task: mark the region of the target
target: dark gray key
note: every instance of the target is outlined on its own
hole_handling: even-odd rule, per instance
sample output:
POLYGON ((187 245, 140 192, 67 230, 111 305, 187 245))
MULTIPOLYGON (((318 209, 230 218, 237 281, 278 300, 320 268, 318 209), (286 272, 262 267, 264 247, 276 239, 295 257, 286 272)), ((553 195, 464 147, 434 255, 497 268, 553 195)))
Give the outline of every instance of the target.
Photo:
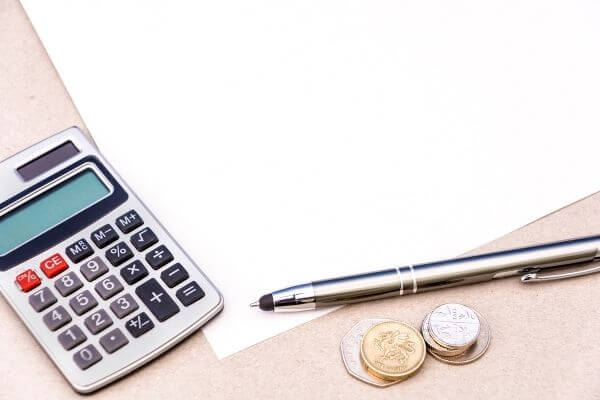
POLYGON ((99 342, 104 349, 108 353, 113 353, 129 343, 128 339, 125 336, 119 329, 114 329, 102 337, 101 337, 99 342))
POLYGON ((150 228, 145 228, 131 235, 130 241, 135 248, 139 251, 145 250, 154 244, 158 242, 158 238, 150 228))
POLYGON ((64 307, 60 306, 51 311, 44 315, 43 320, 46 325, 51 331, 55 331, 60 328, 72 321, 71 317, 64 307))
POLYGON ((135 210, 131 210, 116 219, 116 224, 121 231, 126 234, 132 231, 140 226, 144 223, 142 219, 135 210))
POLYGON ((152 268, 156 270, 165 265, 173 260, 173 256, 171 252, 163 245, 158 246, 158 247, 146 254, 145 258, 148 263, 152 268))
POLYGON ((100 309, 95 312, 85 319, 84 323, 89 330, 92 334, 96 334, 100 332, 113 324, 112 320, 106 311, 100 309))
POLYGON ((115 230, 108 224, 106 224, 91 234, 91 240, 95 243, 97 247, 102 248, 113 242, 117 240, 119 236, 115 230))
POLYGON ((91 282, 104 274, 109 270, 103 260, 99 257, 95 257, 83 263, 80 269, 80 271, 87 281, 91 282))
POLYGON ((68 329, 60 334, 57 338, 65 350, 70 350, 80 344, 86 341, 87 339, 86 335, 83 332, 77 325, 73 325, 68 329))
POLYGON ((141 261, 137 260, 127 265, 120 270, 120 274, 127 283, 131 285, 136 283, 148 275, 148 270, 144 266, 141 261))
POLYGON ((49 288, 45 287, 35 292, 29 296, 29 304, 33 307, 35 311, 40 312, 44 310, 58 301, 49 288))
POLYGON ((95 307, 98 303, 90 291, 86 290, 73 297, 69 302, 70 306, 76 314, 80 316, 84 314, 95 307))
POLYGON ((74 361, 82 370, 86 370, 86 369, 100 361, 102 357, 98 351, 92 344, 87 346, 76 352, 73 356, 74 361))
POLYGON ((129 320, 126 324, 127 329, 133 337, 137 338, 149 331, 154 327, 153 323, 144 311, 133 318, 129 320))
POLYGON ((95 289, 102 298, 106 300, 123 290, 123 286, 116 277, 116 276, 112 275, 103 279, 95 285, 95 289))
POLYGON ((105 256, 108 261, 114 266, 118 266, 122 264, 126 261, 133 257, 133 253, 127 244, 123 242, 120 242, 115 245, 106 251, 105 256))
POLYGON ((65 297, 71 294, 82 287, 84 285, 74 272, 70 272, 58 278, 55 282, 55 287, 60 294, 65 297))
POLYGON ((194 281, 179 289, 176 293, 177 298, 181 301, 184 306, 188 306, 194 303, 204 297, 205 294, 201 287, 194 281))
POLYGON ((150 310, 158 320, 162 322, 166 320, 179 312, 179 308, 166 291, 158 282, 156 279, 151 279, 136 288, 136 294, 150 310))
POLYGON ((184 281, 190 276, 185 269, 184 269, 180 263, 177 263, 161 273, 161 278, 169 288, 172 288, 184 281))
POLYGON ((125 295, 117 299, 110 304, 110 307, 114 314, 120 319, 121 319, 128 315, 139 308, 137 303, 130 294, 125 294, 125 295))
POLYGON ((74 243, 66 248, 65 252, 72 262, 77 263, 82 260, 93 254, 94 251, 89 243, 84 239, 80 239, 80 240, 74 243))

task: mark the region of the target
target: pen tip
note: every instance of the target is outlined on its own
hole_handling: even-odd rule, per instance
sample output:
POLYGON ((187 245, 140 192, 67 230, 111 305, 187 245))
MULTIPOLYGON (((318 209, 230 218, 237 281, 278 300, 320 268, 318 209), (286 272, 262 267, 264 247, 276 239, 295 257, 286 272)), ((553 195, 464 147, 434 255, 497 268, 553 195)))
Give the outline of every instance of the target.
POLYGON ((252 303, 248 306, 253 307, 258 307, 259 305, 259 303, 260 302, 256 301, 252 303))

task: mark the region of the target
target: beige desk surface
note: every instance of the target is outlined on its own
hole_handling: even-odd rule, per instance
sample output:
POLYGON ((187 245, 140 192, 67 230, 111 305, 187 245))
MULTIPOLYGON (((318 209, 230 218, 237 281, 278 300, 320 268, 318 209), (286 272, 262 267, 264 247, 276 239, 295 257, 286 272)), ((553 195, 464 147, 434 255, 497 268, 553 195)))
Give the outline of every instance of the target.
MULTIPOLYGON (((206 399, 219 398, 336 399, 340 398, 397 399, 513 399, 600 398, 600 274, 583 278, 525 286, 513 278, 494 282, 347 307, 220 361, 216 359, 202 333, 197 333, 165 355, 133 374, 92 395, 96 399, 206 399), (485 357, 473 364, 460 367, 448 366, 428 357, 421 372, 409 380, 386 389, 373 388, 350 377, 341 363, 339 340, 357 320, 375 316, 396 318, 418 325, 427 312, 441 302, 460 302, 474 306, 488 319, 493 331, 492 345, 485 357)), ((84 124, 17 0, 0 0, 0 160, 66 127, 84 124)), ((7 304, 0 300, 0 399, 69 399, 77 397, 7 304)), ((600 233, 600 194, 595 194, 475 250, 482 252, 600 233)))

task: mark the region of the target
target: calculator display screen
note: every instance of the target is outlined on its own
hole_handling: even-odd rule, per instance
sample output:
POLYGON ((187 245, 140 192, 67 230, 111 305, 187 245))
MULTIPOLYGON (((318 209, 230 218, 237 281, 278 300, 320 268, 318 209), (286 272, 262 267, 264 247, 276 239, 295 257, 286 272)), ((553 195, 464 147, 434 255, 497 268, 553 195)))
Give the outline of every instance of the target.
POLYGON ((92 169, 86 169, 46 191, 24 204, 19 206, 0 217, 0 255, 7 253, 55 226, 105 197, 111 192, 92 169))

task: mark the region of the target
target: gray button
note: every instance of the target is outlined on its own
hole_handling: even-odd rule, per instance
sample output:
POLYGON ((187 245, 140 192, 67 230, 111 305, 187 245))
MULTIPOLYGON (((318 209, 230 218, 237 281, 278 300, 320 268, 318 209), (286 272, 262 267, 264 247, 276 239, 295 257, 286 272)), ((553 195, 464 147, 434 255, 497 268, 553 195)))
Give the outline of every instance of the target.
POLYGON ((88 311, 92 309, 98 304, 96 300, 89 290, 85 290, 74 297, 69 301, 69 305, 74 311, 78 315, 82 315, 88 311))
POLYGON ((105 300, 110 298, 119 292, 123 290, 123 287, 117 278, 113 275, 112 275, 102 280, 96 284, 95 289, 101 297, 105 300))
POLYGON ((100 332, 113 324, 112 320, 109 316, 104 310, 100 309, 86 318, 84 322, 86 326, 92 334, 96 334, 100 332))
POLYGON ((110 304, 110 308, 119 319, 123 318, 139 308, 138 304, 136 302, 130 294, 125 294, 125 295, 117 299, 110 304))
POLYGON ((90 344, 78 351, 72 356, 76 364, 83 370, 88 368, 98 362, 103 358, 98 351, 94 346, 90 344))
POLYGON ((29 304, 33 307, 35 311, 40 312, 44 310, 58 301, 49 288, 45 287, 36 292, 29 296, 29 304))
POLYGON ((86 335, 83 332, 76 324, 65 331, 61 333, 58 337, 59 341, 65 350, 70 350, 80 344, 86 341, 87 339, 86 335))
POLYGON ((125 336, 119 329, 114 329, 102 337, 99 342, 107 353, 112 353, 118 350, 130 342, 128 340, 125 336))
POLYGON ((65 309, 64 307, 60 306, 44 315, 43 320, 46 325, 51 331, 55 331, 70 322, 71 322, 71 317, 65 309))
POLYGON ((65 297, 71 294, 83 286, 83 284, 74 272, 70 272, 62 276, 55 281, 55 287, 60 294, 65 297))
POLYGON ((100 257, 95 257, 83 263, 80 269, 83 276, 90 282, 96 279, 107 272, 109 270, 105 263, 104 263, 100 257))

